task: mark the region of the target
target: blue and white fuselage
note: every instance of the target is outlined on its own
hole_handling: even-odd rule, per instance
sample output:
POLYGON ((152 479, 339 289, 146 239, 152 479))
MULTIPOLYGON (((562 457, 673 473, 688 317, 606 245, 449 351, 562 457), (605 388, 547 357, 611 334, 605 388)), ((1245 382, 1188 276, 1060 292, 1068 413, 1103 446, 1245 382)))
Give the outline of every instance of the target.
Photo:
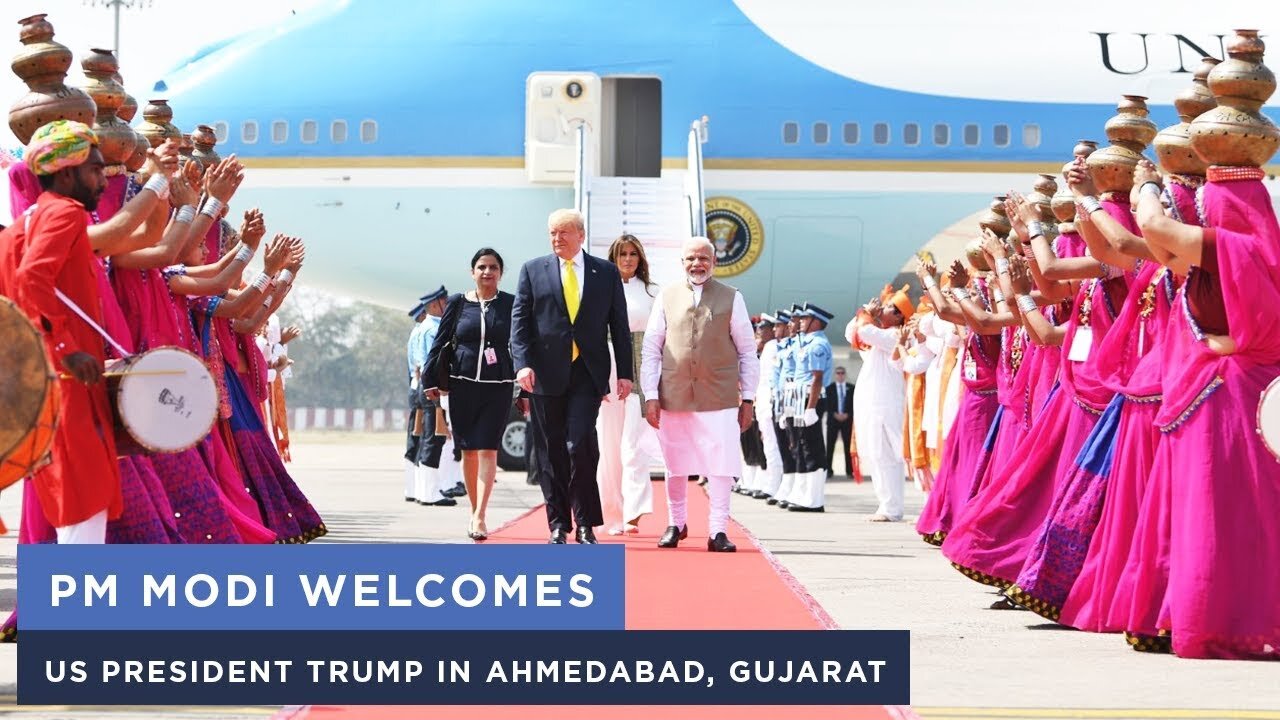
POLYGON ((1222 40, 1238 22, 1263 29, 1280 25, 1280 10, 1270 4, 1235 0, 1153 13, 1099 2, 1099 12, 1063 11, 1004 0, 979 6, 935 0, 854 3, 814 0, 561 0, 552 4, 493 0, 400 2, 344 0, 297 17, 283 26, 240 37, 194 59, 164 80, 180 128, 213 124, 223 139, 217 151, 238 154, 253 168, 235 204, 264 208, 270 227, 308 240, 307 283, 397 307, 432 285, 464 286, 470 254, 484 244, 500 249, 509 268, 548 251, 544 221, 549 210, 574 204, 572 186, 530 182, 526 167, 527 82, 533 73, 577 72, 601 78, 655 78, 660 82, 662 171, 682 172, 689 121, 709 116, 709 140, 704 147, 707 194, 735 198, 757 214, 764 236, 755 261, 728 281, 742 289, 753 312, 802 299, 839 312, 833 326, 841 328, 855 307, 893 278, 913 252, 947 226, 985 206, 993 194, 1030 188, 1035 172, 1056 172, 1079 137, 1104 140, 1102 127, 1123 92, 1150 95, 1153 119, 1160 128, 1177 122, 1170 103, 1204 53, 1222 58, 1222 40))

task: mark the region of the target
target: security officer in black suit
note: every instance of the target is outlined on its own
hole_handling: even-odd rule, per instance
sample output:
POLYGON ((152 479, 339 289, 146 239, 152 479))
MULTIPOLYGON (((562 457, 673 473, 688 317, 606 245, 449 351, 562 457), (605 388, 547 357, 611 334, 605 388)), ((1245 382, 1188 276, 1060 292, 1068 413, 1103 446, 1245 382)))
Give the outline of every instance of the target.
POLYGON ((843 441, 846 476, 852 477, 852 463, 850 453, 850 446, 853 418, 852 408, 854 385, 846 381, 846 369, 839 365, 834 372, 834 381, 826 387, 824 400, 827 423, 826 437, 827 453, 826 469, 829 476, 833 474, 833 461, 835 445, 837 437, 843 441))

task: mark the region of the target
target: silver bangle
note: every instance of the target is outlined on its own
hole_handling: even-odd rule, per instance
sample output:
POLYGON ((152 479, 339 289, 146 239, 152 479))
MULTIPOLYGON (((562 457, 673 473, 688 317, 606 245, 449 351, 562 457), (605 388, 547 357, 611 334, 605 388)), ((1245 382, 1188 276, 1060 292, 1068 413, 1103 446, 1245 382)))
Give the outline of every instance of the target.
POLYGON ((270 278, 265 272, 259 272, 250 285, 260 291, 264 290, 269 282, 270 278))
POLYGON ((1144 193, 1148 193, 1159 199, 1162 194, 1162 189, 1158 183, 1154 181, 1148 181, 1143 183, 1139 190, 1140 194, 1144 193), (1152 188, 1149 191, 1148 188, 1152 188))
POLYGON ((277 281, 282 284, 291 284, 294 278, 292 271, 286 268, 280 272, 277 278, 277 281))
POLYGON ((937 286, 937 282, 935 278, 930 275, 925 275, 922 281, 923 286, 927 290, 935 288, 937 286))
POLYGON ((175 221, 179 223, 190 224, 194 221, 196 213, 195 207, 190 205, 183 205, 177 212, 175 216, 175 221))
POLYGON ((996 287, 992 289, 993 298, 995 303, 1000 303, 1005 302, 1006 299, 1003 294, 1000 288, 996 287))
POLYGON ((209 196, 200 212, 216 221, 219 217, 225 205, 221 200, 209 196))
POLYGON ((250 261, 254 253, 253 249, 246 245, 242 244, 233 260, 246 264, 250 261))
POLYGON ((952 296, 958 301, 963 301, 969 299, 969 293, 963 288, 952 288, 952 296))
POLYGON ((1087 215, 1091 215, 1092 213, 1103 209, 1097 198, 1093 196, 1086 196, 1081 198, 1078 204, 1084 209, 1087 215))
POLYGON ((1017 298, 1016 303, 1020 311, 1021 311, 1025 314, 1035 312, 1038 308, 1036 301, 1030 295, 1019 295, 1017 298))
POLYGON ((160 199, 167 199, 169 195, 170 181, 168 177, 162 174, 158 173, 152 175, 143 186, 143 190, 149 190, 156 194, 160 199))
POLYGON ((1027 230, 1029 238, 1032 238, 1045 235, 1045 231, 1044 224, 1039 221, 1033 221, 1027 224, 1027 230))
POLYGON ((996 264, 997 274, 1009 274, 1010 265, 1009 261, 1006 257, 996 258, 996 264))
POLYGON ((273 301, 273 295, 267 295, 263 301, 261 305, 265 308, 269 308, 273 301))

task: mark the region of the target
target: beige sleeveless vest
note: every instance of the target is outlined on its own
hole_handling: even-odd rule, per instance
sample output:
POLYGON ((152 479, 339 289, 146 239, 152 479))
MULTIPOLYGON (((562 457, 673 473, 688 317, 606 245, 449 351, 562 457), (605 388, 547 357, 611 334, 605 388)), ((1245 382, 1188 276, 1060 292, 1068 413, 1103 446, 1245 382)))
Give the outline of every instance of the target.
POLYGON ((679 412, 698 412, 715 411, 737 407, 739 403, 738 370, 738 353, 730 334, 731 319, 736 289, 711 278, 703 287, 700 304, 694 308, 692 289, 684 282, 664 288, 660 297, 667 325, 662 361, 659 395, 662 409, 679 412))

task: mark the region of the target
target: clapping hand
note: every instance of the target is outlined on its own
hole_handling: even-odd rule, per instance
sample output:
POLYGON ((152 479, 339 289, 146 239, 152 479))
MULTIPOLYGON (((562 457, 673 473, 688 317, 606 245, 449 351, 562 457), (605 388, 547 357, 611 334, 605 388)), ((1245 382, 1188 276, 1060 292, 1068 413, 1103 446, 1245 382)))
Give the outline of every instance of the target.
POLYGON ((1071 165, 1066 174, 1068 185, 1077 198, 1096 195, 1097 191, 1087 166, 1083 158, 1077 158, 1071 165))
POLYGON ((967 269, 961 261, 957 260, 952 264, 949 274, 952 288, 964 288, 969 285, 970 277, 967 269))
POLYGON ((1027 295, 1031 292, 1032 286, 1032 279, 1030 276, 1029 269, 1024 259, 1020 255, 1015 255, 1009 259, 1009 279, 1013 290, 1016 295, 1027 295))

